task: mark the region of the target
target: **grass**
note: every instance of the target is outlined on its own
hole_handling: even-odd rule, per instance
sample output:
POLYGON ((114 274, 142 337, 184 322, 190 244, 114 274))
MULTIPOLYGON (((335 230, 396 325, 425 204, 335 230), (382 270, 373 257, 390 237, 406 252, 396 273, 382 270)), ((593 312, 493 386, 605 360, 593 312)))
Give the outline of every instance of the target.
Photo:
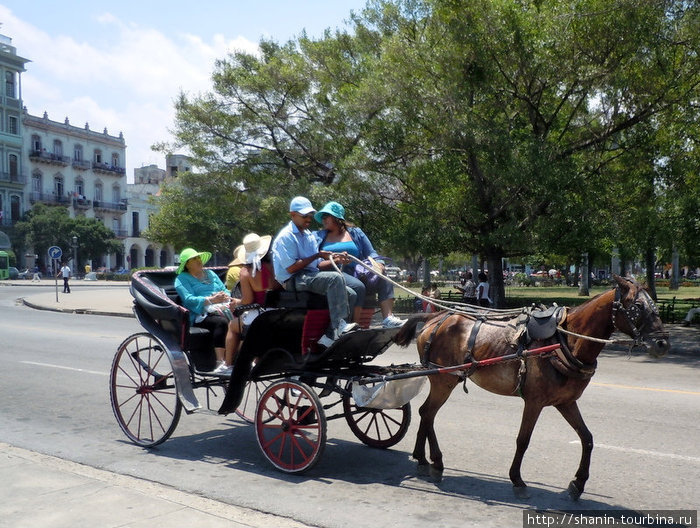
MULTIPOLYGON (((579 296, 578 288, 566 286, 541 286, 525 287, 507 286, 505 292, 508 307, 515 307, 528 306, 532 304, 543 304, 548 306, 555 303, 561 306, 577 306, 591 299, 595 296, 609 290, 612 286, 594 286, 589 289, 590 296, 579 296)), ((662 318, 665 322, 677 322, 683 319, 689 308, 693 306, 700 306, 700 286, 682 286, 677 290, 671 290, 666 286, 657 286, 657 296, 662 318)), ((397 290, 397 305, 407 311, 412 311, 412 300, 405 291, 397 290)), ((446 286, 439 289, 444 297, 453 300, 460 300, 459 292, 453 287, 446 286)), ((420 286, 411 288, 420 294, 420 286)))

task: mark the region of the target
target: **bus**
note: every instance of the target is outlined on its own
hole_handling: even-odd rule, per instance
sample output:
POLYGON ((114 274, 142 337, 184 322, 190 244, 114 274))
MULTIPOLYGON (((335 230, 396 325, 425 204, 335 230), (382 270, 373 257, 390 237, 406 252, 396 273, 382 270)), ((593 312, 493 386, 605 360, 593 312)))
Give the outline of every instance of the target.
POLYGON ((9 279, 9 254, 4 251, 0 251, 0 280, 9 279))

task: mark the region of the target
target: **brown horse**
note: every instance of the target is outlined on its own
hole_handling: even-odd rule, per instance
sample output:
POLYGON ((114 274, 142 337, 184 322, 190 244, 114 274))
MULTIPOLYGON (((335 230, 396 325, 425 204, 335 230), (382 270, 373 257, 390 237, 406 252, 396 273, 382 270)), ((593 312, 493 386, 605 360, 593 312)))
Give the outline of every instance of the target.
POLYGON ((595 369, 596 359, 615 328, 632 337, 637 345, 644 345, 652 356, 659 357, 668 351, 669 343, 656 307, 649 295, 636 281, 614 275, 616 288, 599 295, 561 316, 558 325, 570 333, 557 332, 551 337, 513 343, 519 333, 515 317, 472 316, 450 312, 413 316, 406 323, 397 337, 397 344, 407 346, 415 335, 418 322, 427 321, 417 340, 418 351, 424 364, 447 367, 511 354, 524 344, 530 349, 559 342, 563 345, 557 353, 523 358, 518 361, 504 361, 488 366, 474 368, 460 376, 449 373, 429 375, 430 393, 419 411, 421 419, 413 455, 418 462, 419 473, 429 473, 437 480, 441 479, 444 466, 434 427, 436 414, 466 374, 480 387, 500 395, 521 396, 524 401, 524 408, 516 445, 516 451, 509 473, 517 497, 524 498, 528 496, 526 485, 521 477, 521 463, 540 413, 545 406, 554 406, 579 436, 582 446, 582 454, 578 469, 568 488, 569 495, 576 501, 582 493, 588 478, 593 439, 579 411, 577 401, 587 386, 595 369), (425 450, 426 438, 429 444, 432 465, 428 466, 425 450))

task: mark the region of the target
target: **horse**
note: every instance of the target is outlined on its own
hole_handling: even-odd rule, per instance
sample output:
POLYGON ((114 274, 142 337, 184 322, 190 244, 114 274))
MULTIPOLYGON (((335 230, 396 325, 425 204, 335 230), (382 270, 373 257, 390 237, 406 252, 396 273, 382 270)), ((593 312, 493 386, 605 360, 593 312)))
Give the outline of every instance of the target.
POLYGON ((534 339, 518 339, 519 343, 513 343, 514 336, 529 334, 518 321, 511 310, 505 318, 478 311, 476 315, 450 311, 416 315, 409 318, 397 336, 395 341, 404 348, 416 336, 418 323, 426 322, 417 339, 417 346, 423 365, 435 367, 447 367, 471 363, 469 370, 458 375, 442 372, 429 375, 430 393, 420 409, 420 424, 412 457, 417 460, 419 474, 429 475, 436 481, 441 481, 444 465, 434 426, 435 417, 456 386, 468 378, 486 390, 504 396, 520 396, 525 402, 516 444, 516 450, 509 473, 516 498, 529 498, 529 493, 521 475, 521 464, 542 408, 553 405, 576 432, 581 441, 582 453, 577 471, 567 490, 572 500, 579 500, 588 479, 594 438, 582 418, 577 403, 595 371, 596 359, 615 329, 633 338, 635 346, 644 346, 653 357, 663 356, 669 349, 668 335, 664 330, 657 307, 645 289, 632 279, 614 275, 615 287, 566 312, 564 307, 551 325, 551 337, 537 338, 537 328, 532 332, 534 339), (557 351, 544 355, 519 355, 524 347, 541 347, 557 343, 561 345, 557 351), (516 348, 520 361, 496 361, 488 366, 479 367, 478 362, 512 354, 516 348), (427 462, 425 450, 426 439, 429 443, 431 464, 427 462))

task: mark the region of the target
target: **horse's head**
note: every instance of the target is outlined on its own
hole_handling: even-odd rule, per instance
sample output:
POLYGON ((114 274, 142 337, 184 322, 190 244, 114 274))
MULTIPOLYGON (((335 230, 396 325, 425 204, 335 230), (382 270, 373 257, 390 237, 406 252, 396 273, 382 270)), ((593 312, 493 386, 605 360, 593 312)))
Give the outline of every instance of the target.
POLYGON ((617 284, 612 314, 613 324, 620 331, 634 338, 635 343, 644 345, 649 353, 655 357, 664 356, 668 351, 670 346, 667 333, 660 318, 658 308, 647 291, 633 279, 612 275, 617 284))

